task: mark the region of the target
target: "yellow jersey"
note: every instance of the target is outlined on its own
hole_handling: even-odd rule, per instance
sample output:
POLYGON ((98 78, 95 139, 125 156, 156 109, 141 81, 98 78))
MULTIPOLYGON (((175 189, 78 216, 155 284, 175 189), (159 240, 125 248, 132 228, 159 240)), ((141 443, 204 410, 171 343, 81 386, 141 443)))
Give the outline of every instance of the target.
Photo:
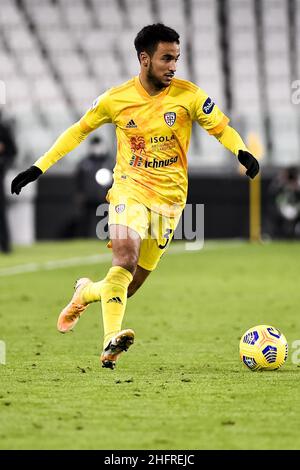
POLYGON ((138 76, 121 85, 110 89, 95 100, 92 107, 82 118, 80 122, 91 129, 95 129, 105 123, 112 123, 116 125, 117 147, 116 164, 114 170, 114 183, 107 197, 109 202, 112 192, 126 189, 128 193, 133 194, 150 209, 168 216, 176 216, 184 208, 186 201, 188 184, 187 165, 187 153, 190 141, 193 120, 197 122, 213 136, 223 131, 229 120, 202 89, 189 81, 173 78, 171 84, 158 95, 150 96, 140 82, 138 76))

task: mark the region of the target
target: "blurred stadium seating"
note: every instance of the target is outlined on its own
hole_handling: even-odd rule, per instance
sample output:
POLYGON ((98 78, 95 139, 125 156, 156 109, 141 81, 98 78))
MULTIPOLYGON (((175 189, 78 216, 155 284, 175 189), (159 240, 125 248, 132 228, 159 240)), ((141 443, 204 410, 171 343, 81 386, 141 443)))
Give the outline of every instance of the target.
MULTIPOLYGON (((20 156, 18 166, 22 167, 25 156, 33 161, 46 150, 55 137, 84 113, 95 97, 110 87, 123 82, 139 71, 133 43, 137 31, 145 24, 161 21, 177 29, 182 39, 182 57, 178 66, 178 76, 194 81, 211 95, 245 137, 250 132, 255 132, 265 147, 265 163, 279 165, 298 164, 300 159, 299 134, 299 107, 291 102, 291 83, 300 75, 300 0, 51 0, 1 0, 0 19, 0 79, 6 83, 7 95, 6 113, 16 119, 20 156)), ((200 130, 194 134, 190 151, 191 169, 203 165, 219 166, 226 163, 223 147, 200 130)), ((76 163, 76 158, 66 159, 56 167, 56 171, 71 171, 76 163)), ((108 127, 105 132, 111 137, 114 131, 108 127)))

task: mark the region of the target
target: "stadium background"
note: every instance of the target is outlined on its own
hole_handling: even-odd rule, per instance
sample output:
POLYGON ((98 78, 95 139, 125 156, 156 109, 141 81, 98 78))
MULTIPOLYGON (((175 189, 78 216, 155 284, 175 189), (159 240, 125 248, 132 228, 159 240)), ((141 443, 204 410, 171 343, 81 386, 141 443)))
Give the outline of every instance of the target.
MULTIPOLYGON (((137 294, 129 299, 123 326, 135 329, 136 343, 121 360, 114 372, 101 369, 99 359, 102 347, 102 322, 99 304, 92 305, 71 335, 60 335, 56 329, 57 315, 69 300, 75 280, 83 275, 95 280, 104 278, 110 266, 111 256, 104 242, 94 239, 58 240, 74 236, 70 228, 74 210, 75 172, 78 164, 87 152, 88 142, 63 159, 36 183, 27 186, 18 197, 9 195, 12 177, 33 163, 65 128, 81 116, 100 92, 137 74, 138 64, 133 45, 135 33, 147 23, 162 21, 178 30, 183 41, 177 76, 192 80, 209 93, 231 119, 232 124, 259 153, 261 149, 263 230, 268 213, 269 188, 278 172, 292 166, 299 167, 299 104, 293 98, 292 81, 300 79, 300 0, 0 0, 0 85, 6 87, 6 104, 0 108, 14 129, 19 149, 17 158, 6 179, 11 231, 14 243, 11 255, 0 253, 0 449, 300 449, 299 340, 299 270, 300 244, 296 241, 274 241, 270 243, 249 243, 231 238, 249 238, 249 180, 239 172, 235 157, 199 127, 195 127, 189 154, 190 189, 189 201, 205 204, 205 242, 203 250, 187 251, 184 242, 174 242, 157 269, 137 294), (286 336, 290 349, 287 363, 275 373, 252 373, 240 362, 238 348, 240 338, 247 329, 258 324, 270 324, 280 329, 286 336), (209 237, 231 239, 210 242, 209 237)), ((114 153, 114 128, 107 125, 95 133, 105 138, 114 153)))
MULTIPOLYGON (((161 21, 175 28, 180 33, 182 54, 178 66, 177 76, 191 80, 204 89, 231 119, 231 123, 249 144, 262 155, 262 187, 263 217, 266 210, 269 183, 280 167, 299 165, 300 157, 299 139, 300 133, 299 104, 292 102, 292 84, 300 74, 300 0, 32 0, 1 0, 0 21, 0 50, 1 78, 6 88, 5 116, 14 125, 19 151, 15 167, 7 176, 7 194, 12 176, 32 163, 47 150, 61 132, 79 118, 90 106, 95 97, 108 88, 123 82, 139 72, 133 41, 137 31, 145 24, 161 21)), ((189 153, 190 201, 206 204, 206 236, 215 238, 234 237, 247 237, 249 231, 248 218, 248 181, 239 175, 235 159, 215 140, 196 125, 194 130, 189 153)), ((74 209, 74 172, 77 164, 86 153, 88 142, 85 143, 53 167, 39 183, 23 191, 22 198, 10 197, 10 217, 13 240, 18 243, 29 243, 35 239, 72 237, 72 220, 74 209)), ((105 138, 114 154, 115 145, 113 125, 105 125, 98 133, 105 138)))

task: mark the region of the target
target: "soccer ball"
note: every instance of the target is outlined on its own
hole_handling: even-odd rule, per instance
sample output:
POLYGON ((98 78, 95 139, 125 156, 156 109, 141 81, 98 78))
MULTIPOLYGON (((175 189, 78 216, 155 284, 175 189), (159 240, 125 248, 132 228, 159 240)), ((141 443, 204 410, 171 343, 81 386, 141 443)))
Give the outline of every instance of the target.
POLYGON ((241 338, 239 348, 241 361, 249 368, 253 371, 262 370, 275 370, 282 366, 286 360, 288 355, 288 345, 285 336, 277 329, 268 325, 258 325, 247 330, 241 338))

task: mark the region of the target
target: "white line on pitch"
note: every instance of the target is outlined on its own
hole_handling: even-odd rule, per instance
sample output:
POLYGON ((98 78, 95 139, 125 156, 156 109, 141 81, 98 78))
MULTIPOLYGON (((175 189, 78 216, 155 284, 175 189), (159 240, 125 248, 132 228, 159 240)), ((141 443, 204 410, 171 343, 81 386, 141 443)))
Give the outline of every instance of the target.
MULTIPOLYGON (((82 257, 75 257, 66 259, 56 260, 39 263, 31 263, 18 265, 0 269, 0 277, 3 277, 35 272, 62 269, 74 266, 89 265, 109 262, 111 259, 111 253, 107 253, 105 254, 93 255, 82 257)), ((240 246, 244 243, 240 241, 234 241, 226 244, 212 243, 205 244, 204 251, 217 249, 230 248, 240 246)), ((179 246, 174 246, 169 249, 168 254, 175 254, 187 252, 187 253, 191 253, 191 251, 187 251, 185 247, 181 245, 179 246)), ((193 250, 192 253, 196 253, 193 250)))
POLYGON ((56 260, 40 263, 33 263, 18 265, 1 269, 0 270, 0 276, 8 276, 26 273, 30 273, 34 272, 61 269, 68 267, 101 263, 105 263, 111 259, 111 254, 107 253, 108 254, 85 256, 87 257, 79 257, 66 259, 56 260))

